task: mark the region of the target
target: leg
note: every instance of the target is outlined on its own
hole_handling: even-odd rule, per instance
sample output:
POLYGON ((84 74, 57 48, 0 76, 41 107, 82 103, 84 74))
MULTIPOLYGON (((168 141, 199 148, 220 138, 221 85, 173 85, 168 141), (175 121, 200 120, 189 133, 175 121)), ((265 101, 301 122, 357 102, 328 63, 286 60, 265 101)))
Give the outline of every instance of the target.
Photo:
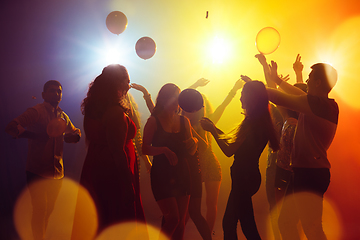
POLYGON ((318 169, 298 168, 294 168, 294 182, 295 202, 298 209, 299 215, 303 228, 306 237, 310 240, 316 239, 317 240, 325 240, 327 239, 322 227, 323 196, 327 189, 329 185, 330 181, 330 173, 329 169, 324 168, 318 169))
POLYGON ((166 198, 168 199, 164 199, 157 201, 157 202, 163 215, 164 222, 163 223, 161 227, 161 231, 167 236, 171 238, 180 221, 180 218, 178 209, 178 205, 176 199, 177 198, 166 198))
POLYGON ((188 212, 189 200, 189 196, 184 196, 176 198, 179 216, 179 223, 177 226, 175 234, 173 234, 173 238, 170 239, 178 240, 182 240, 184 235, 185 226, 185 222, 186 216, 188 212))
POLYGON ((46 207, 45 224, 45 231, 46 231, 48 223, 50 216, 54 209, 57 197, 58 197, 62 184, 62 179, 57 180, 53 179, 55 180, 50 180, 46 186, 46 190, 45 188, 47 201, 46 207))
POLYGON ((278 214, 276 197, 275 192, 275 184, 276 168, 276 164, 272 164, 271 166, 267 167, 266 172, 266 179, 265 183, 266 187, 266 192, 268 203, 269 203, 270 217, 271 224, 275 240, 280 240, 280 234, 278 224, 278 214))
POLYGON ((232 182, 232 190, 234 205, 234 209, 233 209, 237 219, 239 219, 242 230, 244 234, 247 239, 256 240, 261 240, 256 224, 253 210, 252 197, 258 190, 260 188, 261 180, 261 176, 259 170, 252 172, 240 173, 234 174, 234 171, 231 172, 232 182))
POLYGON ((286 194, 279 214, 279 229, 283 240, 300 240, 300 238, 297 226, 298 222, 299 222, 299 218, 295 203, 293 192, 291 190, 291 193, 286 194))
POLYGON ((224 236, 224 240, 237 240, 237 225, 238 219, 235 213, 235 202, 233 190, 231 190, 228 200, 227 204, 223 218, 222 224, 224 236))
POLYGON ((207 222, 201 213, 201 198, 193 197, 191 195, 189 205, 189 214, 201 236, 204 240, 211 240, 211 232, 207 223, 207 222))
POLYGON ((213 232, 217 214, 217 206, 219 193, 221 181, 207 181, 205 182, 206 196, 206 208, 207 206, 206 215, 206 219, 211 233, 212 232, 213 232))

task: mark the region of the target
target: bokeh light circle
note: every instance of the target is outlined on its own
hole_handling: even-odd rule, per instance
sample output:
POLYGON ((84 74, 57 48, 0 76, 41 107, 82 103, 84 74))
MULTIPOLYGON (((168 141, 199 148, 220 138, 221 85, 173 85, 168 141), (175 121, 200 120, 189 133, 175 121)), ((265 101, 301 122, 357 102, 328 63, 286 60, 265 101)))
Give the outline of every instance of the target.
POLYGON ((332 34, 331 38, 328 39, 327 45, 323 46, 324 49, 319 51, 318 56, 324 62, 330 62, 338 72, 338 80, 332 92, 336 92, 347 104, 359 110, 360 108, 359 94, 360 84, 358 77, 360 73, 360 69, 358 66, 358 60, 360 53, 360 31, 354 30, 360 28, 360 16, 359 16, 348 19, 338 26, 336 30, 332 34))
POLYGON ((110 13, 109 13, 106 19, 106 25, 109 31, 113 33, 118 35, 122 33, 126 28, 128 24, 128 22, 127 18, 125 14, 119 11, 114 11, 110 13))
POLYGON ((137 55, 141 58, 145 60, 150 58, 153 57, 156 51, 156 44, 154 40, 152 38, 148 37, 141 37, 136 43, 135 48, 137 55))
MULTIPOLYGON (((343 230, 341 221, 340 220, 340 214, 331 200, 324 197, 323 199, 319 196, 312 193, 304 192, 299 192, 301 193, 290 194, 286 196, 282 201, 278 200, 276 207, 274 207, 272 211, 275 211, 274 215, 278 215, 280 212, 282 206, 284 206, 285 201, 291 206, 295 207, 294 213, 289 213, 287 217, 289 222, 294 222, 298 219, 296 215, 296 210, 296 201, 309 202, 309 207, 312 208, 311 203, 317 201, 323 201, 323 208, 322 223, 324 232, 326 235, 328 240, 334 240, 341 239, 342 231, 343 230)), ((303 240, 307 239, 299 220, 297 227, 300 239, 303 240)), ((269 237, 273 235, 271 220, 271 214, 269 214, 267 225, 267 233, 269 237)))
MULTIPOLYGON (((93 240, 97 230, 97 214, 94 202, 93 201, 87 190, 80 186, 75 182, 69 179, 63 178, 60 191, 57 197, 54 208, 50 216, 45 234, 45 239, 55 239, 89 240, 93 240), (74 218, 76 211, 77 209, 77 216, 74 218)), ((25 188, 19 196, 15 204, 13 215, 15 229, 22 240, 32 240, 33 238, 31 221, 32 221, 33 202, 37 199, 35 197, 31 197, 30 192, 42 192, 45 185, 52 184, 47 180, 38 180, 40 181, 35 181, 25 188)), ((52 181, 60 181, 58 180, 49 180, 52 181)))
POLYGON ((280 44, 280 40, 281 40, 279 32, 274 28, 270 27, 265 27, 259 31, 256 37, 256 46, 259 52, 265 55, 273 52, 277 49, 280 44))
POLYGON ((159 229, 149 224, 138 222, 130 221, 132 222, 126 222, 113 225, 102 231, 96 240, 116 240, 120 239, 125 240, 139 240, 148 239, 153 240, 151 239, 162 240, 169 240, 169 238, 162 233, 161 233, 159 229))

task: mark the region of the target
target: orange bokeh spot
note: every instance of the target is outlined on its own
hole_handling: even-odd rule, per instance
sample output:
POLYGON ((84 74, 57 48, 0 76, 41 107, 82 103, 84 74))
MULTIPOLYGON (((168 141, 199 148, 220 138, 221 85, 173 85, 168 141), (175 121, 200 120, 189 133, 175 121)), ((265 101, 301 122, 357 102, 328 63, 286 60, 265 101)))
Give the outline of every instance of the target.
POLYGON ((120 223, 107 228, 103 231, 101 233, 95 240, 115 240, 119 239, 126 240, 145 240, 150 239, 150 240, 154 239, 159 240, 169 240, 169 238, 162 234, 159 229, 151 225, 137 222, 127 222, 123 223, 120 223))
MULTIPOLYGON (((333 205, 330 200, 325 197, 323 200, 323 212, 322 221, 323 229, 326 235, 328 240, 334 240, 341 239, 342 231, 341 221, 339 219, 339 214, 333 205)), ((311 193, 303 192, 301 193, 297 193, 293 195, 289 195, 283 200, 286 201, 295 201, 294 203, 296 204, 296 201, 308 202, 311 209, 312 205, 312 202, 320 200, 320 197, 311 193), (289 198, 293 197, 293 199, 289 198)), ((301 240, 307 240, 306 236, 303 231, 301 224, 301 222, 298 222, 297 226, 299 234, 301 240)), ((273 231, 271 223, 270 215, 269 215, 267 227, 267 231, 268 237, 273 236, 273 231)), ((272 210, 280 212, 283 202, 281 200, 277 206, 277 209, 272 210)), ((294 216, 288 216, 291 217, 296 217, 294 216)), ((291 219, 288 220, 291 221, 291 219)))
MULTIPOLYGON (((64 178, 52 212, 49 218, 45 234, 45 238, 70 239, 71 235, 74 239, 89 240, 94 238, 97 228, 97 215, 94 203, 87 191, 76 183, 74 181, 64 178), (76 204, 78 206, 77 210, 78 216, 73 223, 76 204)), ((16 202, 13 215, 15 227, 21 239, 25 240, 29 239, 33 239, 32 226, 32 217, 33 205, 32 201, 44 201, 42 197, 32 199, 30 193, 37 192, 41 193, 45 185, 49 183, 49 180, 41 180, 33 183, 28 187, 25 188, 18 198, 16 202)))

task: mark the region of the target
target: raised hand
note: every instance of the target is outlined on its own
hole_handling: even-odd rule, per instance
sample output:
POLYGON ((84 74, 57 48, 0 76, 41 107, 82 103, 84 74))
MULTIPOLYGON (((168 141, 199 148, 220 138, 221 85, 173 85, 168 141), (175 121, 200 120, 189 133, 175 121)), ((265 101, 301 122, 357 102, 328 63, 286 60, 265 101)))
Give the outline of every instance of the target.
POLYGON ((256 54, 255 56, 259 61, 261 65, 266 66, 267 66, 267 63, 266 58, 263 54, 259 53, 261 54, 256 54))
POLYGON ((240 76, 241 80, 242 80, 246 83, 251 81, 253 80, 249 77, 245 75, 242 75, 240 76))
POLYGON ((299 53, 296 58, 296 60, 293 64, 293 68, 295 72, 296 73, 301 72, 303 71, 303 67, 304 67, 301 61, 301 57, 299 53))
POLYGON ((289 74, 285 76, 284 77, 281 73, 279 76, 279 77, 282 81, 286 81, 286 82, 290 79, 289 74))
POLYGON ((209 80, 204 78, 202 78, 198 79, 192 86, 189 87, 192 88, 197 89, 195 88, 205 86, 210 82, 209 80))
POLYGON ((146 88, 139 84, 133 83, 129 85, 131 86, 130 87, 137 90, 142 92, 144 95, 148 94, 148 92, 146 88))
POLYGON ((281 77, 280 79, 277 72, 278 67, 276 62, 275 61, 271 61, 271 64, 269 64, 270 74, 271 75, 269 75, 272 81, 279 85, 282 81, 281 77))

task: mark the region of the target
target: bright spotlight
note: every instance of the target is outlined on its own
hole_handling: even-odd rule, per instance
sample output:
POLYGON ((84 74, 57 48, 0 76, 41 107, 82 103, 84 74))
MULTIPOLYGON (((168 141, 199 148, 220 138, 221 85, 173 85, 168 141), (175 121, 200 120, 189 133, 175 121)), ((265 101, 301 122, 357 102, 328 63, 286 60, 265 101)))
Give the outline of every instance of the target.
POLYGON ((113 64, 115 64, 120 63, 121 59, 121 51, 116 47, 112 48, 108 48, 105 52, 105 56, 104 56, 106 63, 106 65, 113 64))
POLYGON ((224 40, 223 38, 220 38, 216 36, 213 40, 211 44, 210 43, 209 51, 211 55, 214 64, 215 63, 223 63, 223 62, 229 55, 230 50, 228 45, 224 40))

